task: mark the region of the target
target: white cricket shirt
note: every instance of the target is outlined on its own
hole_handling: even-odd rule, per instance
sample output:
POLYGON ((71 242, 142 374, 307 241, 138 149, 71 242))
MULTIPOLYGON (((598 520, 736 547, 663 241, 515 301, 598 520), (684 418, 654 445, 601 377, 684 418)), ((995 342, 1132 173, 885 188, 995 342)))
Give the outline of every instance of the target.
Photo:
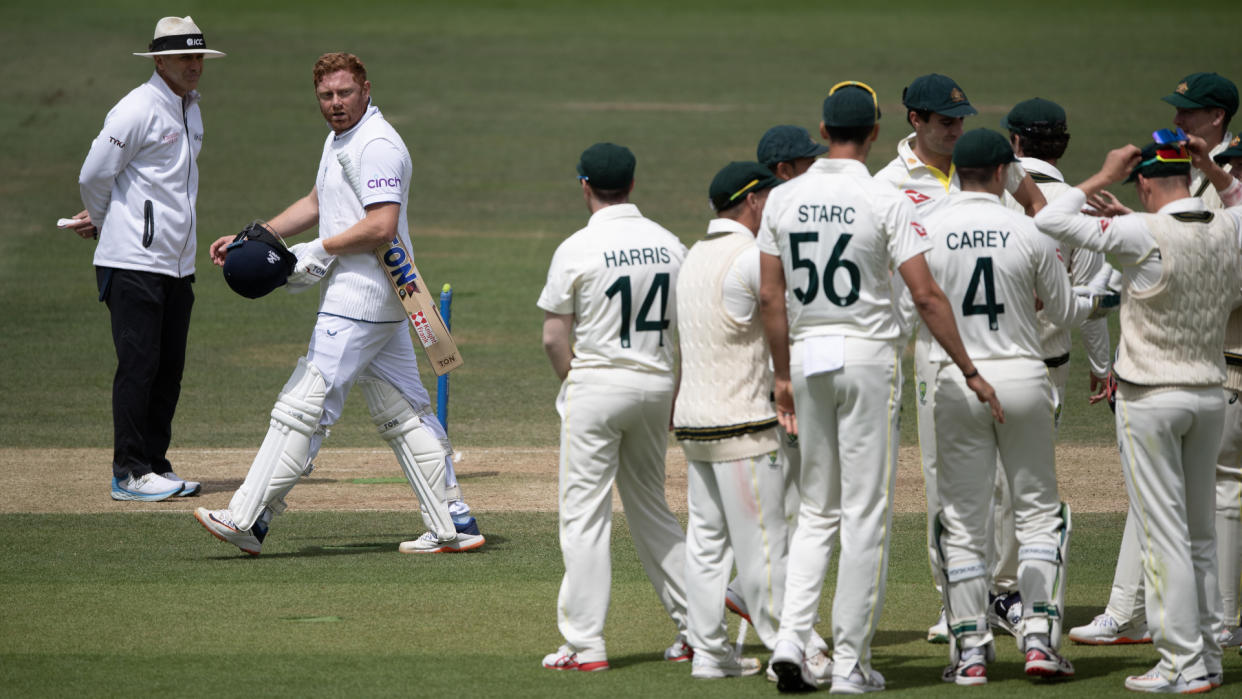
POLYGON ((536 304, 549 313, 574 316, 571 370, 619 368, 641 372, 670 375, 673 371, 676 318, 675 296, 678 272, 688 250, 675 235, 642 215, 636 205, 628 203, 608 206, 591 215, 587 225, 559 244, 549 268, 546 283, 536 304))
POLYGON ((909 259, 930 249, 921 227, 913 220, 913 205, 887 183, 874 180, 860 161, 849 159, 818 159, 805 174, 774 188, 768 196, 757 240, 760 252, 781 257, 784 270, 791 341, 818 335, 839 335, 881 340, 897 339, 900 331, 893 310, 891 277, 894 270, 909 259))
MULTIPOLYGON (((973 360, 1017 358, 1044 359, 1035 307, 1036 296, 1043 301, 1046 318, 1062 327, 1080 324, 1090 312, 1090 304, 1079 304, 1072 293, 1064 263, 1055 242, 1040 232, 1030 218, 1004 207, 997 196, 980 192, 960 192, 948 196, 946 203, 924 221, 933 249, 925 256, 930 270, 948 298, 966 351, 973 360)), ((932 344, 929 358, 935 362, 950 361, 938 343, 932 344)))

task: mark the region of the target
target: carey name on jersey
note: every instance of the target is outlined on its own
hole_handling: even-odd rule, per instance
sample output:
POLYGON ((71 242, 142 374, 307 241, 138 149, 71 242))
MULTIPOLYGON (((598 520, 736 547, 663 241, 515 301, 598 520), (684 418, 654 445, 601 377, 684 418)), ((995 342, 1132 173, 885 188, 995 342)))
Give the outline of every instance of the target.
POLYGON ((667 247, 648 247, 632 249, 620 249, 602 252, 606 267, 615 267, 662 263, 666 264, 671 262, 672 258, 667 247))
POLYGON ((1009 231, 989 230, 972 230, 974 231, 952 232, 946 234, 944 238, 946 247, 951 250, 979 248, 1005 248, 1010 235, 1009 231))

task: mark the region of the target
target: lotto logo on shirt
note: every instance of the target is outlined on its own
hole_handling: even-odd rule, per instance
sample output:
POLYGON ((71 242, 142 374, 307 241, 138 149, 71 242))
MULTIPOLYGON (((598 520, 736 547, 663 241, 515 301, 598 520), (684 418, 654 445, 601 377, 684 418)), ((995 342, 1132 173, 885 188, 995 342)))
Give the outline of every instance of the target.
POLYGON ((401 180, 397 177, 393 177, 385 178, 382 177, 378 178, 369 179, 366 184, 368 189, 397 188, 401 186, 401 180))

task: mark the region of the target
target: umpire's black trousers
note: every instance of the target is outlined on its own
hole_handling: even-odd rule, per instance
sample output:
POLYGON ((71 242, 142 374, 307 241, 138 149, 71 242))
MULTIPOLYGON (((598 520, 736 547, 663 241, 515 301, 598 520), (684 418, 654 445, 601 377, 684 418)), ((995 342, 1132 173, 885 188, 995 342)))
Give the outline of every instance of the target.
POLYGON ((167 473, 173 469, 165 455, 171 441, 171 424, 179 397, 191 311, 194 299, 192 284, 195 276, 179 278, 150 272, 104 267, 96 267, 100 298, 110 311, 112 332, 117 358, 113 387, 114 454, 113 476, 122 480, 132 475, 136 478, 150 472, 167 473))

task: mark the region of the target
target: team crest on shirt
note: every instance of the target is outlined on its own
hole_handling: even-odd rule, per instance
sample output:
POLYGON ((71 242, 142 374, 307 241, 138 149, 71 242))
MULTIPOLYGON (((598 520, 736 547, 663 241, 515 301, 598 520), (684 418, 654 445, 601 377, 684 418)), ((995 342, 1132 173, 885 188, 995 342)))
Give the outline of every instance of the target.
POLYGON ((918 387, 919 401, 920 405, 926 405, 926 395, 927 385, 925 381, 918 381, 918 387))
POLYGON ((1185 81, 1178 84, 1175 90, 1176 93, 1184 95, 1188 90, 1188 85, 1185 81))
POLYGON ((918 205, 930 200, 931 198, 927 195, 923 194, 912 189, 903 190, 905 195, 911 200, 913 204, 918 205))
POLYGON ((922 225, 917 222, 911 222, 912 227, 918 236, 922 238, 927 238, 927 233, 925 229, 922 225))
POLYGON ((950 96, 950 100, 955 103, 959 103, 965 101, 966 97, 962 91, 958 87, 954 87, 951 91, 950 96))

